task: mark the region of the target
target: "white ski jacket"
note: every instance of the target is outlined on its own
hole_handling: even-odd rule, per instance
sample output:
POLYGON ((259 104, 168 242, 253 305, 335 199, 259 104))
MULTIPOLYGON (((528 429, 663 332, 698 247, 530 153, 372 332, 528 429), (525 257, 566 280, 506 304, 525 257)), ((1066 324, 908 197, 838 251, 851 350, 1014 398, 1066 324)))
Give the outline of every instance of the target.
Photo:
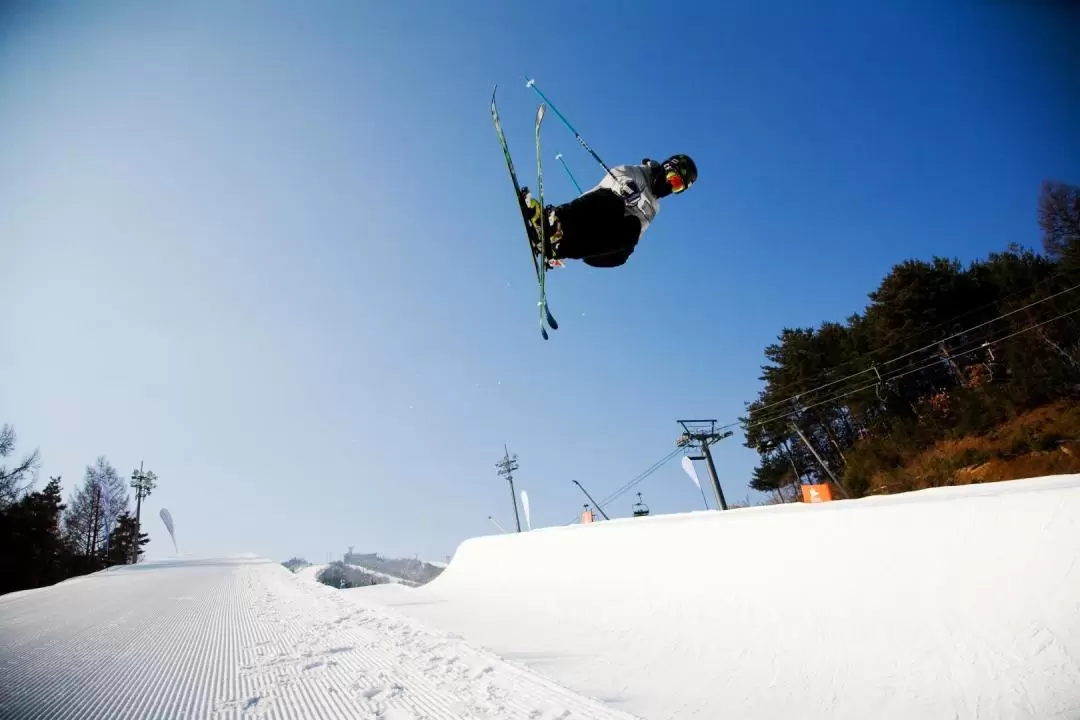
POLYGON ((644 165, 621 165, 611 169, 611 173, 605 173, 599 184, 589 191, 605 188, 611 190, 622 197, 626 205, 626 212, 635 216, 640 221, 642 234, 660 210, 660 201, 651 190, 650 169, 644 165))

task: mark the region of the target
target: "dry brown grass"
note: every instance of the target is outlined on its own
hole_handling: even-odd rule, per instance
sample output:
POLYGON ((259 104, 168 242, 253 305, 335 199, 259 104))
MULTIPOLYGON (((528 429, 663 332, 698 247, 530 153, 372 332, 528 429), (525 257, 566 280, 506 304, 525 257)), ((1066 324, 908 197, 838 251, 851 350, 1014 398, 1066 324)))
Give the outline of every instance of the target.
POLYGON ((1080 473, 1080 409, 1067 402, 1059 402, 1024 413, 1004 424, 988 435, 943 440, 912 458, 902 466, 875 473, 871 482, 871 494, 885 494, 942 486, 1009 480, 1057 474, 1080 473))

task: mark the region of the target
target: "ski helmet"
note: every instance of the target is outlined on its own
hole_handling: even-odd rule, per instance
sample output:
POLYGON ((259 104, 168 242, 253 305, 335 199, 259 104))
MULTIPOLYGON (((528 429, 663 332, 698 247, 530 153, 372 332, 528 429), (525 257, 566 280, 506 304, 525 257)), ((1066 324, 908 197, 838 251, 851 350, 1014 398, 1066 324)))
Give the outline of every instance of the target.
POLYGON ((674 193, 681 193, 691 186, 697 180, 697 169, 693 160, 685 154, 676 154, 665 160, 662 164, 666 179, 674 193))

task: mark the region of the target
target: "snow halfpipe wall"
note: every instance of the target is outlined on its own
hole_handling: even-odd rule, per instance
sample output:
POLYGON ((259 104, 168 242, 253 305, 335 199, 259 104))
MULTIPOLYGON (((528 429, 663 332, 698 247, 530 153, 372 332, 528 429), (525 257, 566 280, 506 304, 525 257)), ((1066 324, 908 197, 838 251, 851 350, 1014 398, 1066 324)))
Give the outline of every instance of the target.
POLYGON ((389 605, 537 669, 569 687, 646 718, 1056 718, 1080 716, 1080 476, 1065 476, 923 491, 861 500, 625 519, 467 540, 442 576, 422 588, 367 588, 350 592, 357 602, 389 605))

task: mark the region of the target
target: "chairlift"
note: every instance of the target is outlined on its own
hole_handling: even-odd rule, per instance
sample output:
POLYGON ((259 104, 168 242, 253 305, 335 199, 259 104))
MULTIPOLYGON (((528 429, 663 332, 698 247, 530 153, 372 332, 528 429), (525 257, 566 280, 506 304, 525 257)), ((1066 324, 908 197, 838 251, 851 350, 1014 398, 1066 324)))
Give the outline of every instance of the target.
POLYGON ((637 492, 638 501, 632 506, 633 516, 636 517, 648 516, 650 513, 649 507, 642 501, 642 492, 637 492))
POLYGON ((872 364, 872 369, 877 379, 875 387, 875 392, 879 401, 883 403, 887 403, 887 398, 883 394, 883 380, 876 364, 872 364))

